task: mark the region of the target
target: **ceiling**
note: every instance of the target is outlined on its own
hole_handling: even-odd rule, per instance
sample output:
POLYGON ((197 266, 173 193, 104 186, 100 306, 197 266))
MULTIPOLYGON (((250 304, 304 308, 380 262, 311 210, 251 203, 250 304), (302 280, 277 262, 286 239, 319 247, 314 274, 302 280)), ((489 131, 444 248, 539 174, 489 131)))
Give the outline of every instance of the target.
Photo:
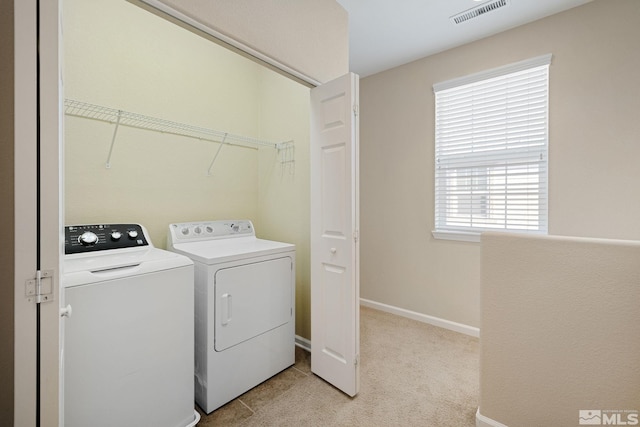
POLYGON ((593 0, 506 0, 506 5, 459 24, 453 23, 450 17, 473 8, 484 6, 501 0, 337 0, 349 13, 350 70, 364 77, 458 46, 507 30, 562 11, 587 3, 593 0))

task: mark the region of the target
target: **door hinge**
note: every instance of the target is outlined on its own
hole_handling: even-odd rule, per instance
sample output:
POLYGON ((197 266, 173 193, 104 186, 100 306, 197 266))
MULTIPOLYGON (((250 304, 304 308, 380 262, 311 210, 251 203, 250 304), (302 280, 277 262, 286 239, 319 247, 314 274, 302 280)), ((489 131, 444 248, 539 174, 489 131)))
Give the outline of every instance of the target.
POLYGON ((358 116, 359 114, 359 106, 358 104, 354 104, 353 106, 353 110, 354 116, 358 116))
POLYGON ((360 357, 358 353, 358 356, 357 354, 354 360, 354 366, 358 366, 359 365, 359 361, 360 357))
POLYGON ((26 281, 25 288, 25 294, 28 299, 28 301, 38 303, 50 302, 54 300, 54 293, 53 270, 37 270, 34 278, 26 281))
POLYGON ((353 233, 353 239, 355 243, 358 243, 359 239, 359 230, 355 230, 353 233))

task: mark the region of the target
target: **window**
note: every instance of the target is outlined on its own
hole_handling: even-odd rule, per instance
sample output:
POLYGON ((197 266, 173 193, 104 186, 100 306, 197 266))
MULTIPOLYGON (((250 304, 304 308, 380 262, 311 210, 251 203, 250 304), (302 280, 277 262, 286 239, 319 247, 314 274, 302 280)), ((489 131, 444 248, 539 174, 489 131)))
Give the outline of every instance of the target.
POLYGON ((435 222, 434 238, 479 241, 480 232, 488 230, 539 233, 547 233, 548 93, 548 74, 551 54, 434 85, 436 122, 435 131, 435 222))

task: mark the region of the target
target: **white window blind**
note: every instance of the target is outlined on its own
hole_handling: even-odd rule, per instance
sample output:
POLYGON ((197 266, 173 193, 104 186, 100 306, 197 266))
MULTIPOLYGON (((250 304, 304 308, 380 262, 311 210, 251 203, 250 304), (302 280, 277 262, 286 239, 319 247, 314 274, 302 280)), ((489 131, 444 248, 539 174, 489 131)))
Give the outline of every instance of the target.
POLYGON ((435 85, 436 114, 435 157, 435 235, 441 238, 443 233, 475 235, 487 230, 498 230, 520 232, 547 233, 548 73, 551 55, 542 57, 435 85))

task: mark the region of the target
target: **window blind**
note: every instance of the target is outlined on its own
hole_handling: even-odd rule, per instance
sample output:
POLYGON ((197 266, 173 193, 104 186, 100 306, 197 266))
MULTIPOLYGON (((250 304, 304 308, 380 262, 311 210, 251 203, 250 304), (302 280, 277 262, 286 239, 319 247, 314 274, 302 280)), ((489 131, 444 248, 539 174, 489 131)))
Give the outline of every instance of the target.
POLYGON ((435 232, 479 233, 486 230, 501 230, 519 232, 547 233, 547 219, 548 101, 548 74, 550 58, 548 54, 546 62, 537 57, 527 66, 526 62, 489 71, 489 78, 483 79, 481 74, 461 79, 459 86, 452 81, 434 86, 436 104, 435 167, 435 232))

